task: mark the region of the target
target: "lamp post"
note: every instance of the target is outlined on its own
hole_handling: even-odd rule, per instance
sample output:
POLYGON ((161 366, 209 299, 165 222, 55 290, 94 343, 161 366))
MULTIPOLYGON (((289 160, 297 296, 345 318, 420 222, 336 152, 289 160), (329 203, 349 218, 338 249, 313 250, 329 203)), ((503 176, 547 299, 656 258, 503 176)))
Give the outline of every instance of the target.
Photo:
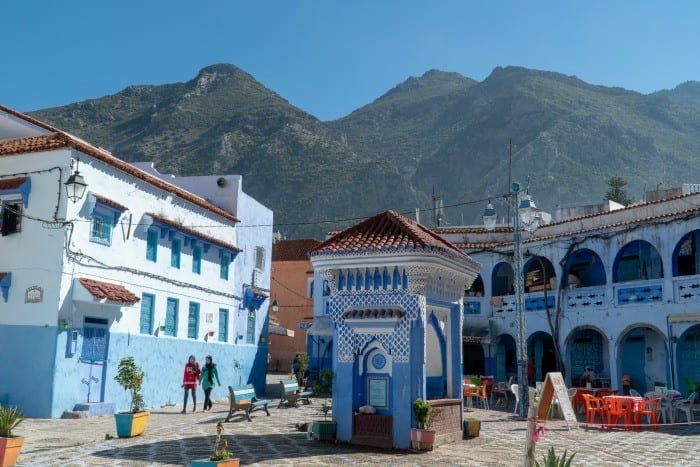
MULTIPOLYGON (((520 183, 513 182, 508 197, 514 213, 513 217, 514 273, 515 308, 516 314, 516 352, 518 375, 518 396, 520 403, 519 415, 524 418, 528 412, 529 398, 527 343, 526 322, 524 310, 523 254, 522 241, 522 227, 532 230, 537 229, 538 219, 536 207, 530 195, 522 193, 520 183)), ((496 224, 496 212, 491 203, 489 202, 484 212, 483 219, 484 225, 487 231, 494 231, 496 224)))
POLYGON ((78 169, 79 160, 78 158, 75 172, 69 176, 68 180, 65 183, 66 192, 68 199, 75 203, 82 198, 87 188, 87 184, 78 169))

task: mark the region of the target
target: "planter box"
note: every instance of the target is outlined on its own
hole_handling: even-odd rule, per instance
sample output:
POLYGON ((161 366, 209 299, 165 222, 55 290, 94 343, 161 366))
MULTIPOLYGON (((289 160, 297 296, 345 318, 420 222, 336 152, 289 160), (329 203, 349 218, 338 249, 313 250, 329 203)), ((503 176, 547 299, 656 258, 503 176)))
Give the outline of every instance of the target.
POLYGON ((333 421, 313 421, 312 426, 313 437, 315 440, 330 441, 335 441, 336 438, 337 422, 333 421))
POLYGON ((137 436, 143 433, 146 427, 150 412, 146 411, 134 414, 128 413, 120 413, 114 414, 115 420, 116 422, 117 434, 120 438, 137 436))
POLYGON ((202 460, 192 461, 190 465, 193 467, 239 467, 240 463, 240 458, 231 458, 233 459, 219 460, 221 461, 202 460))
POLYGON ((415 428, 411 428, 411 443, 413 449, 421 450, 425 450, 432 451, 434 445, 436 433, 434 430, 426 430, 415 428))
POLYGON ((479 436, 480 428, 481 421, 477 419, 467 419, 463 421, 463 439, 473 438, 479 436))
POLYGON ((0 467, 10 467, 15 465, 20 454, 20 452, 24 439, 23 437, 18 437, 6 438, 0 437, 0 467))

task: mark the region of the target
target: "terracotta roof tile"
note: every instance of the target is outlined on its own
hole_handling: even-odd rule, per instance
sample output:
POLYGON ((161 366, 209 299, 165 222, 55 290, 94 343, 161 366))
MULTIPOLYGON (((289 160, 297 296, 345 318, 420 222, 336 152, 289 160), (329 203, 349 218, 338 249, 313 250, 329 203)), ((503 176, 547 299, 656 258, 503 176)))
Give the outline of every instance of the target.
POLYGON ((4 156, 27 153, 53 150, 70 147, 101 161, 123 172, 140 179, 158 188, 176 195, 183 199, 208 210, 222 217, 234 222, 240 222, 237 217, 194 194, 147 173, 115 157, 108 151, 91 145, 79 139, 62 132, 45 135, 0 141, 0 156, 4 156))
POLYGON ((500 233, 506 233, 513 232, 513 226, 503 226, 497 227, 492 231, 488 231, 483 227, 478 227, 470 226, 468 227, 440 227, 432 229, 434 231, 439 234, 461 234, 459 233, 467 234, 471 233, 472 234, 500 233))
POLYGON ((218 239, 202 233, 188 227, 186 227, 164 217, 151 213, 147 213, 145 214, 157 222, 181 231, 187 234, 201 239, 207 242, 231 251, 242 252, 243 250, 233 245, 218 239))
POLYGON ((401 319, 405 315, 405 311, 394 309, 366 309, 364 310, 351 310, 347 311, 342 314, 342 319, 387 319, 396 318, 401 319))
POLYGON ((21 186, 27 179, 27 177, 19 177, 15 178, 0 180, 0 190, 8 190, 15 189, 21 186))
POLYGON ((140 301, 140 298, 125 288, 124 286, 80 277, 79 281, 82 286, 94 297, 101 300, 105 299, 109 301, 128 304, 132 305, 140 301))
POLYGON ((96 200, 102 204, 123 212, 128 210, 128 208, 118 203, 117 202, 105 197, 94 193, 92 193, 96 200))
POLYGON ((383 251, 396 250, 441 250, 471 261, 471 259, 460 250, 437 234, 414 221, 393 211, 385 211, 339 233, 311 250, 310 255, 315 255, 325 253, 349 253, 367 250, 379 250, 383 251))
POLYGON ((312 238, 303 238, 301 239, 297 239, 281 240, 274 243, 272 249, 272 261, 308 261, 308 252, 323 242, 312 238))

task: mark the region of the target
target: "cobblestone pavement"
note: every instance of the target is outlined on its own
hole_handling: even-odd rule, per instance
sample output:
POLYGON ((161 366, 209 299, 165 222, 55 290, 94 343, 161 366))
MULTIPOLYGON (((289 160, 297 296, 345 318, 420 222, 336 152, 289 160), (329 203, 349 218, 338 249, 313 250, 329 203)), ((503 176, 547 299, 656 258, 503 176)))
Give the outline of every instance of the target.
MULTIPOLYGON (((524 450, 525 424, 506 411, 476 409, 465 415, 482 420, 481 435, 477 438, 442 446, 429 453, 420 453, 362 448, 340 443, 335 444, 306 440, 306 434, 295 430, 295 424, 315 419, 319 399, 313 405, 280 409, 271 406, 269 417, 260 411, 254 412, 252 423, 239 416, 225 426, 229 447, 244 465, 435 465, 510 466, 519 464, 524 450)), ((18 465, 51 465, 74 466, 111 465, 135 466, 158 465, 187 465, 191 460, 206 458, 212 449, 216 422, 226 416, 225 401, 215 404, 213 412, 180 414, 178 406, 153 409, 145 434, 129 439, 105 439, 105 434, 115 435, 114 419, 110 416, 71 420, 27 419, 19 426, 17 432, 26 439, 18 465)), ((573 429, 569 431, 562 422, 548 422, 544 439, 537 444, 538 459, 552 445, 559 452, 576 452, 574 465, 603 465, 617 466, 640 465, 657 466, 698 465, 697 445, 700 440, 700 425, 684 426, 639 432, 573 429)))

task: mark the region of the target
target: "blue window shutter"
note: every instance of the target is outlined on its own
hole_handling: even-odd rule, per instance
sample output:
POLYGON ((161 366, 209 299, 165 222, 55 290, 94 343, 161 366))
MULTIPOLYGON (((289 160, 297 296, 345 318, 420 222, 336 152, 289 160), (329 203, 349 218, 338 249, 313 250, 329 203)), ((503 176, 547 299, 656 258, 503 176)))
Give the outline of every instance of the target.
POLYGON ((143 334, 152 334, 153 312, 155 298, 154 295, 142 293, 141 305, 140 326, 140 332, 143 334))
POLYGON ((192 255, 192 272, 196 274, 201 274, 202 247, 197 246, 193 248, 192 255))
POLYGON ((220 278, 224 280, 228 280, 229 276, 229 259, 227 255, 221 255, 220 258, 220 278))
POLYGON ((194 302, 190 302, 189 306, 188 321, 188 338, 197 339, 199 323, 199 304, 194 302))
POLYGON ((156 262, 157 260, 158 235, 158 232, 154 230, 148 230, 147 237, 147 244, 146 259, 150 261, 156 262))
POLYGON ((221 342, 228 342, 228 321, 229 311, 226 309, 219 309, 219 327, 218 340, 221 342))
POLYGON ((171 267, 180 269, 181 244, 181 240, 174 238, 171 244, 171 267))
POLYGON ((90 242, 98 243, 109 246, 111 245, 111 241, 113 225, 113 216, 105 215, 101 213, 93 212, 91 222, 91 227, 90 242))
POLYGON ((174 338, 177 334, 177 329, 179 301, 173 298, 168 298, 167 303, 165 325, 165 335, 174 336, 174 338))

